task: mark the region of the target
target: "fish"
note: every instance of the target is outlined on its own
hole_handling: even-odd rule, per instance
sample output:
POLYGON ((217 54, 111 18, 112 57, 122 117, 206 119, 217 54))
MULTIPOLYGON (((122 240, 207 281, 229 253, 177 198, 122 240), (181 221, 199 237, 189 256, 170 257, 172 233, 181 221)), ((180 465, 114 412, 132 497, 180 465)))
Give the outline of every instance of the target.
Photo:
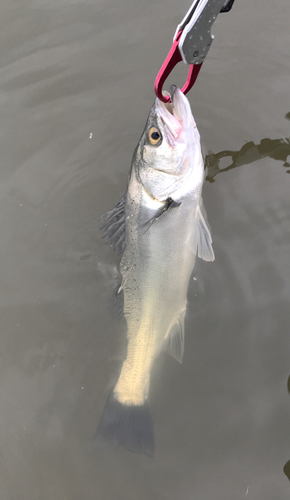
POLYGON ((155 448, 154 427, 149 404, 150 375, 153 363, 161 351, 167 352, 178 361, 182 361, 184 350, 184 321, 187 304, 187 293, 189 282, 194 266, 196 255, 206 261, 214 261, 211 232, 202 200, 202 190, 205 174, 199 133, 187 98, 176 85, 170 88, 171 102, 165 104, 156 97, 148 117, 144 131, 134 152, 126 191, 120 202, 104 216, 102 228, 111 245, 122 255, 120 265, 121 283, 117 291, 122 299, 123 314, 127 325, 127 353, 117 383, 109 395, 99 422, 94 440, 98 447, 113 448, 123 445, 130 451, 152 456, 155 448))

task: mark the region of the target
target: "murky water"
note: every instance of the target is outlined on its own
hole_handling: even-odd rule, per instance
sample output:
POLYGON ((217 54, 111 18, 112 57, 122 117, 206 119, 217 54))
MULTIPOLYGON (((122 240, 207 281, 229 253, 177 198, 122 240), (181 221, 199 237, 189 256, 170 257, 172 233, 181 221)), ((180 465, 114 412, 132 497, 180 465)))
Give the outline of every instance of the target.
MULTIPOLYGON (((1 124, 0 135, 1 169, 0 225, 1 229, 0 442, 0 500, 137 500, 239 500, 287 500, 290 486, 282 467, 290 458, 290 401, 286 386, 290 367, 290 302, 289 235, 290 187, 289 99, 290 7, 288 0, 275 3, 269 0, 237 0, 231 13, 219 16, 212 30, 216 37, 197 82, 189 95, 198 128, 210 154, 208 181, 204 188, 204 199, 212 229, 216 259, 212 265, 198 260, 188 294, 185 358, 181 366, 165 354, 159 357, 153 371, 150 399, 156 434, 155 458, 134 455, 121 448, 110 453, 93 449, 91 442, 109 390, 119 372, 125 342, 123 333, 107 307, 116 282, 118 260, 98 232, 100 215, 113 207, 123 194, 133 152, 154 97, 152 84, 171 43, 171 37, 190 4, 185 1, 99 1, 3 0, 1 10, 1 124)), ((179 66, 174 83, 181 84, 188 68, 179 66)))

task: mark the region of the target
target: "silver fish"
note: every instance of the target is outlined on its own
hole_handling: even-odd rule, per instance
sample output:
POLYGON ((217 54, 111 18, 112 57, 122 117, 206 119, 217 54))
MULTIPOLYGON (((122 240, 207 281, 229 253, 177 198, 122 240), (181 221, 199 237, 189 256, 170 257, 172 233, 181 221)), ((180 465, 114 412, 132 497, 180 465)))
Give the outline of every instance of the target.
POLYGON ((203 205, 201 195, 204 178, 204 166, 200 143, 200 136, 195 123, 188 100, 180 90, 174 86, 171 90, 171 104, 165 104, 157 98, 151 109, 144 131, 133 156, 132 165, 126 193, 118 205, 105 216, 103 228, 112 245, 122 253, 120 268, 122 280, 118 293, 124 293, 124 315, 127 325, 127 357, 123 364, 119 378, 107 401, 96 432, 95 441, 97 445, 112 447, 122 444, 132 451, 153 455, 154 449, 154 430, 148 402, 151 369, 156 356, 162 351, 166 351, 181 363, 184 349, 184 320, 187 303, 187 290, 196 255, 207 261, 214 260, 211 235, 203 205))

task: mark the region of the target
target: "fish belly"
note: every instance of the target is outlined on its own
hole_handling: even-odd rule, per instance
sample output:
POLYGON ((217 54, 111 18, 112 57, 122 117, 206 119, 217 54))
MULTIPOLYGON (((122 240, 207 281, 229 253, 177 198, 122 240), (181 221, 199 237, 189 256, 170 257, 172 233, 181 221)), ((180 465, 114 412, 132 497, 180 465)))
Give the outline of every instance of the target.
POLYGON ((150 220, 152 213, 143 209, 143 213, 136 211, 130 219, 131 229, 129 229, 126 247, 121 263, 121 271, 123 280, 124 300, 124 314, 127 324, 127 335, 128 339, 127 356, 123 364, 120 376, 114 390, 114 396, 119 402, 129 405, 143 405, 148 396, 151 368, 155 358, 160 353, 166 337, 180 316, 186 310, 188 282, 194 266, 195 256, 191 249, 189 242, 194 236, 194 209, 191 197, 183 198, 180 207, 171 209, 147 229, 145 221, 150 220))

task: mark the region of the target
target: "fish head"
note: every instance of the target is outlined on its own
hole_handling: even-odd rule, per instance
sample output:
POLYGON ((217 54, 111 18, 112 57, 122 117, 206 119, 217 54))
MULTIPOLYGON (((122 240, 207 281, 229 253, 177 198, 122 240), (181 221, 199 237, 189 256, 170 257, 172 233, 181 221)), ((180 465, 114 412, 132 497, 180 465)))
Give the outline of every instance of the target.
POLYGON ((178 87, 171 86, 171 103, 164 103, 157 98, 151 108, 145 128, 136 151, 138 175, 143 185, 158 199, 163 199, 180 187, 189 176, 196 172, 198 182, 202 182, 203 172, 203 163, 200 142, 200 136, 195 123, 188 100, 178 87))

